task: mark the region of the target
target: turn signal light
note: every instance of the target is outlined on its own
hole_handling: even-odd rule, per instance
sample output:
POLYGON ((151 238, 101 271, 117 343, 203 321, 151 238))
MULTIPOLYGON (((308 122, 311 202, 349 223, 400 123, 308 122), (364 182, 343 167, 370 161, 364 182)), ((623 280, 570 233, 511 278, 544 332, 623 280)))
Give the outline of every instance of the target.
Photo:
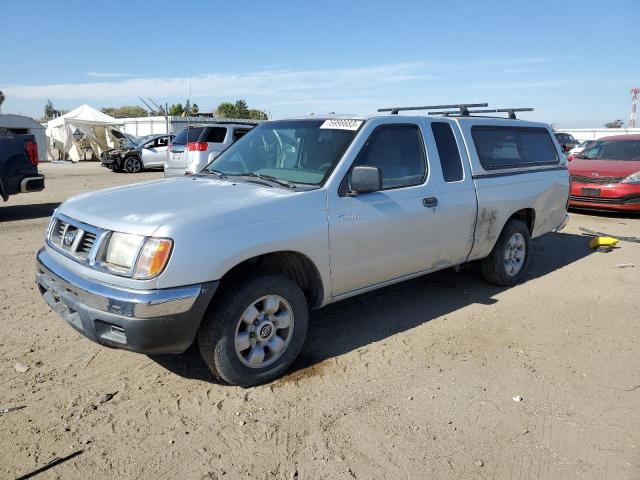
POLYGON ((154 278, 162 272, 168 262, 171 252, 173 244, 172 239, 160 238, 152 238, 147 239, 139 255, 134 272, 133 277, 139 279, 147 279, 154 278))

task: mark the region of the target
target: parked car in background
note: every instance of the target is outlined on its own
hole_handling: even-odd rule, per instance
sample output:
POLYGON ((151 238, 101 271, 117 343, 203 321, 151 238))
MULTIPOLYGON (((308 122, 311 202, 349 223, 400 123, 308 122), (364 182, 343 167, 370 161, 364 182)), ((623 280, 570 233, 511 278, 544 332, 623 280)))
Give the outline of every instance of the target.
POLYGON ((121 147, 103 152, 101 156, 102 166, 112 169, 114 171, 124 171, 130 173, 136 173, 146 169, 159 169, 164 167, 167 157, 168 145, 175 136, 172 134, 161 134, 141 137, 134 140, 125 141, 121 147))
POLYGON ((578 145, 579 143, 571 134, 563 133, 555 133, 555 136, 563 151, 563 152, 567 152, 578 145))
POLYGON ((34 136, 30 134, 14 134, 3 132, 0 128, 0 197, 6 202, 10 196, 20 193, 34 192, 44 190, 45 180, 44 175, 38 173, 38 148, 34 136))
POLYGON ((588 140, 580 142, 577 146, 576 146, 567 152, 567 158, 568 160, 572 160, 575 156, 576 155, 584 150, 587 146, 593 142, 593 140, 588 140))
POLYGON ((229 146, 247 133, 256 126, 257 122, 237 123, 219 122, 215 124, 203 126, 191 126, 182 130, 173 140, 169 148, 170 153, 165 168, 165 177, 190 175, 199 172, 229 146))
POLYGON ((485 280, 501 286, 511 286, 523 279, 533 250, 530 239, 565 226, 569 181, 565 161, 549 125, 518 120, 462 116, 433 117, 389 114, 358 118, 314 117, 261 123, 221 154, 199 174, 90 193, 65 201, 56 211, 47 230, 45 247, 37 253, 37 283, 46 303, 76 330, 99 344, 146 353, 182 353, 196 340, 204 360, 218 379, 245 386, 267 382, 284 373, 302 349, 307 331, 308 310, 431 272, 479 259, 485 280))
POLYGON ((623 135, 606 137, 594 141, 580 153, 576 155, 569 164, 571 187, 570 206, 577 208, 582 208, 603 210, 640 211, 640 135, 623 135))

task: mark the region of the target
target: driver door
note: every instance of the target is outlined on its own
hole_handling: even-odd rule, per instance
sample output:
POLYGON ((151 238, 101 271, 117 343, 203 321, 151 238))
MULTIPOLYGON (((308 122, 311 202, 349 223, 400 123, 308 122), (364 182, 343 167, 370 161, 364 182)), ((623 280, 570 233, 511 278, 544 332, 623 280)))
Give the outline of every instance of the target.
POLYGON ((143 165, 147 168, 162 167, 167 160, 168 137, 162 137, 156 139, 148 144, 143 150, 142 155, 143 165))
POLYGON ((340 195, 329 198, 330 259, 333 297, 347 296, 368 287, 432 268, 438 262, 439 244, 434 208, 429 208, 429 198, 435 198, 435 189, 428 174, 428 164, 421 126, 416 123, 381 124, 372 131, 351 166, 362 165, 378 167, 382 175, 382 190, 363 194, 350 194, 348 185, 351 169, 342 184, 340 195))

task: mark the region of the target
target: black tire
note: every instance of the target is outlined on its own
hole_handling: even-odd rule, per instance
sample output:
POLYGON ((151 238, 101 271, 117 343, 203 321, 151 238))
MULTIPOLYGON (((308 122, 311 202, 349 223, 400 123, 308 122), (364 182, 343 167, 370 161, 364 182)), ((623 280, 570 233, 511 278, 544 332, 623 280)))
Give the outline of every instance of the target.
POLYGON ((129 156, 124 159, 123 164, 124 162, 123 169, 128 173, 137 173, 143 171, 143 166, 142 162, 140 158, 136 156, 129 156))
POLYGON ((482 273, 486 281, 501 286, 511 286, 523 279, 530 257, 530 235, 529 230, 525 223, 519 220, 511 219, 507 223, 503 229, 490 255, 482 260, 482 273), (524 258, 519 264, 519 270, 514 274, 508 273, 505 257, 511 239, 519 233, 524 241, 524 258))
POLYGON ((198 343, 202 357, 216 378, 233 385, 248 387, 268 382, 282 375, 293 362, 303 346, 308 326, 308 314, 307 301, 304 294, 298 285, 288 277, 277 274, 249 278, 245 281, 241 281, 221 292, 219 298, 215 299, 205 316, 198 332, 198 343), (261 298, 270 295, 278 296, 286 300, 293 313, 292 332, 287 345, 274 363, 260 368, 248 366, 241 361, 234 344, 237 329, 245 310, 261 298))

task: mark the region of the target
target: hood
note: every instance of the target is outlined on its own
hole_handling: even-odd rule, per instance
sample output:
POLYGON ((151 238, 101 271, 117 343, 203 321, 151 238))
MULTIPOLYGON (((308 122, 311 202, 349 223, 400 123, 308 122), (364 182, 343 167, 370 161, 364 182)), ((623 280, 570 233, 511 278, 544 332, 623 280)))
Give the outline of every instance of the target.
POLYGON ((245 223, 254 219, 247 212, 269 211, 268 215, 274 219, 288 214, 287 208, 278 208, 270 205, 292 196, 304 195, 304 192, 296 192, 278 187, 271 187, 242 181, 234 182, 207 177, 192 176, 172 178, 107 189, 79 195, 68 200, 59 207, 59 212, 77 220, 102 228, 142 235, 150 235, 161 226, 178 222, 222 216, 225 226, 232 226, 235 221, 245 223))
POLYGON ((625 177, 636 172, 640 171, 640 161, 616 160, 589 160, 575 157, 568 165, 570 174, 591 176, 593 172, 597 172, 600 176, 625 177))
POLYGON ((135 146, 131 144, 126 144, 126 145, 119 147, 111 149, 106 150, 102 153, 107 153, 111 155, 120 154, 127 152, 136 150, 135 146))

